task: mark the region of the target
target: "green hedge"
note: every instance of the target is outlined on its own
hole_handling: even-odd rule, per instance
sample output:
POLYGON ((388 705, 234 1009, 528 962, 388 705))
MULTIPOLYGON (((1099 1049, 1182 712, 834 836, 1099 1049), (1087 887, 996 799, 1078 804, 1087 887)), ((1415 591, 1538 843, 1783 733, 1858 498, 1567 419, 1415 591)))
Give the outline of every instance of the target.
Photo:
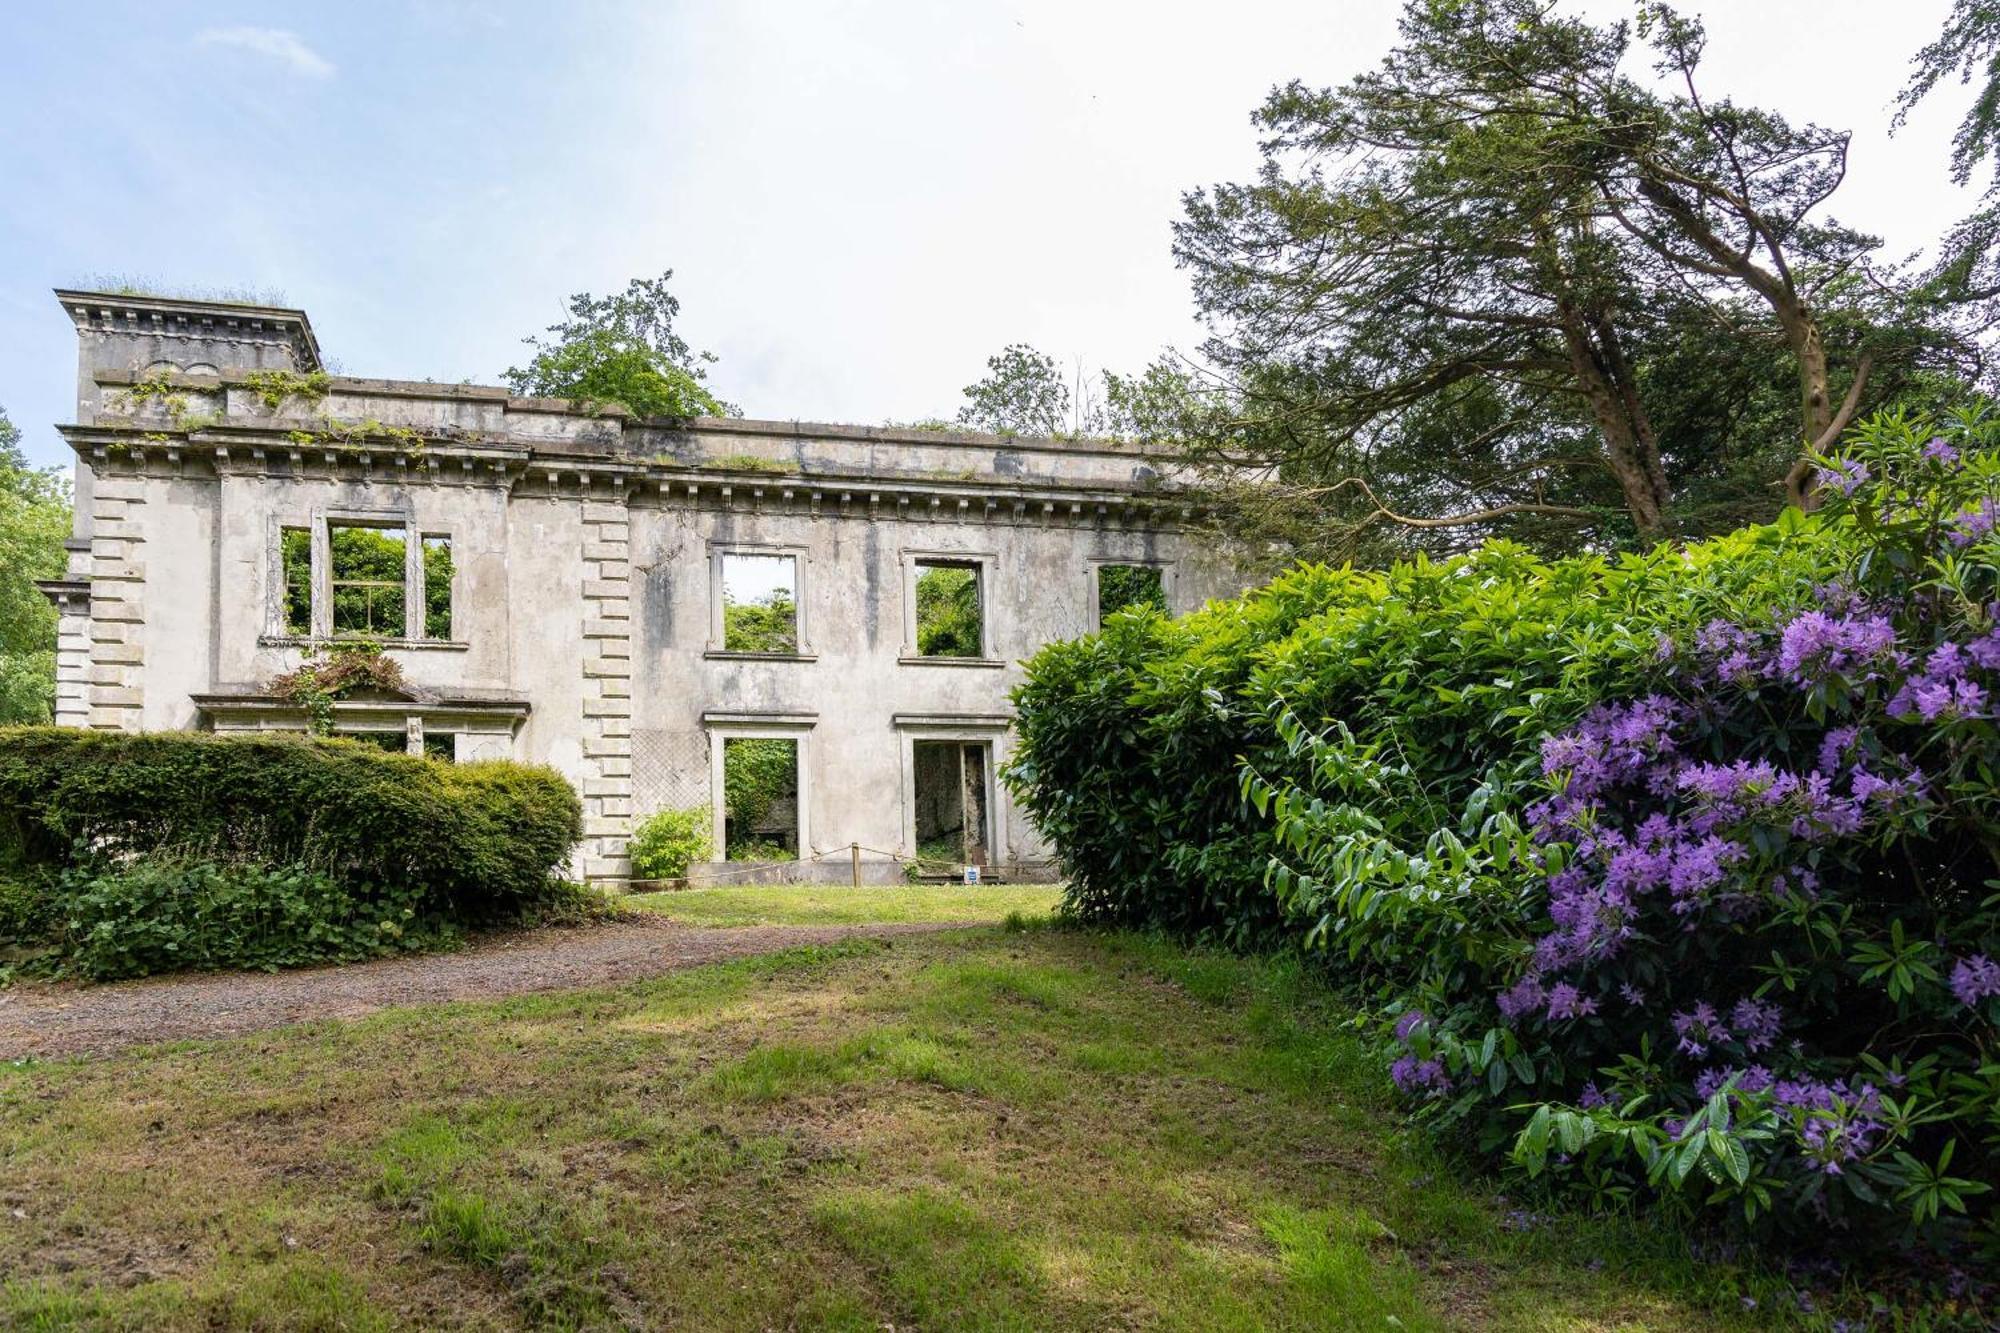
POLYGON ((284 736, 238 738, 196 733, 120 733, 51 728, 0 728, 0 865, 47 869, 157 855, 225 864, 307 868, 352 889, 386 889, 413 895, 418 910, 465 922, 494 921, 534 907, 553 891, 557 873, 581 833, 580 803, 570 785, 553 770, 504 762, 451 765, 382 751, 359 743, 284 736))

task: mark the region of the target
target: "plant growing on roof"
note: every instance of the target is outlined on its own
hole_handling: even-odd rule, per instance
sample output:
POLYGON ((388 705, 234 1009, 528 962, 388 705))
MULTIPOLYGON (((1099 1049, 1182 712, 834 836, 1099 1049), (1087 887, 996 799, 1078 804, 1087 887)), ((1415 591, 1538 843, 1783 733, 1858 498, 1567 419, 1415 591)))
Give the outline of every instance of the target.
POLYGON ((524 340, 535 352, 525 367, 510 367, 502 376, 515 394, 569 399, 583 404, 618 404, 640 417, 737 416, 737 409, 716 397, 706 385, 707 366, 716 359, 710 352, 695 352, 673 327, 681 306, 667 288, 673 272, 667 269, 658 279, 632 279, 624 293, 602 297, 577 292, 568 301, 569 318, 547 328, 548 337, 530 336, 524 340))

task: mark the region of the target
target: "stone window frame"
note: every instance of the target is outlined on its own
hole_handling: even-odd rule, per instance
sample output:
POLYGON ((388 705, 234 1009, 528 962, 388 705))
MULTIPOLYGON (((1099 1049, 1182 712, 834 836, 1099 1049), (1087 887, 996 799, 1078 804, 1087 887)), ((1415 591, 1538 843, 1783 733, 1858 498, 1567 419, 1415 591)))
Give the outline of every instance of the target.
POLYGON ((727 858, 724 775, 725 742, 732 739, 788 739, 796 742, 795 755, 798 784, 796 806, 798 861, 804 864, 815 853, 810 838, 812 791, 811 734, 819 719, 816 713, 780 712, 761 713, 711 711, 703 714, 702 723, 709 740, 710 766, 711 839, 717 860, 727 858))
POLYGON ((996 646, 1002 639, 994 590, 997 584, 998 556, 995 551, 934 547, 906 547, 900 551, 903 641, 898 661, 902 665, 997 669, 1007 667, 1007 660, 994 655, 996 646), (980 610, 981 653, 974 657, 922 655, 918 649, 918 632, 916 590, 919 564, 971 565, 977 569, 980 610))
POLYGON ((1101 570, 1107 566, 1118 566, 1156 569, 1160 571, 1162 590, 1168 615, 1178 614, 1176 579, 1177 561, 1165 558, 1094 555, 1087 559, 1087 632, 1096 633, 1101 627, 1101 570))
POLYGON ((709 634, 703 657, 716 660, 785 661, 811 662, 818 659, 812 645, 808 598, 808 574, 811 550, 806 544, 758 542, 712 539, 707 542, 709 598, 709 634), (730 555, 790 556, 794 562, 794 599, 797 652, 777 653, 726 649, 724 579, 725 558, 730 555))
POLYGON ((995 867, 1012 861, 1011 807, 1006 802, 1006 792, 999 778, 999 768, 1010 759, 1006 745, 1012 734, 1013 717, 1002 714, 933 714, 897 713, 891 719, 898 737, 900 769, 901 852, 913 857, 917 854, 914 744, 920 740, 987 744, 988 753, 985 773, 989 864, 995 867))
POLYGON ((371 642, 394 648, 465 650, 470 644, 456 636, 460 620, 458 534, 448 525, 418 523, 412 504, 388 506, 313 505, 301 522, 297 513, 272 515, 267 519, 266 558, 268 573, 264 631, 260 643, 276 646, 371 642), (332 575, 331 528, 337 526, 400 528, 404 533, 404 634, 400 637, 363 639, 357 636, 335 636, 332 631, 332 575), (424 546, 426 538, 443 538, 454 552, 450 610, 452 638, 429 638, 423 632, 425 599, 424 546), (283 545, 283 532, 302 528, 308 530, 310 557, 310 623, 307 635, 294 634, 288 627, 283 545), (418 634, 410 634, 414 617, 418 634))

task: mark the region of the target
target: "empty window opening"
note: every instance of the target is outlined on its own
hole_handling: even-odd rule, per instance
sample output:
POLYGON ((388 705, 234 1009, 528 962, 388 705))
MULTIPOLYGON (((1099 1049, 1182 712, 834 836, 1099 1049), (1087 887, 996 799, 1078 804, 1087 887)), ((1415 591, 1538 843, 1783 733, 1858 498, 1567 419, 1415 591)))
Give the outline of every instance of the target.
POLYGON ((985 743, 950 741, 914 741, 912 747, 914 831, 922 870, 946 869, 959 865, 985 866, 988 862, 990 829, 987 795, 988 747, 985 743))
POLYGON ((732 861, 768 861, 797 859, 799 852, 799 801, 798 741, 784 738, 728 738, 723 743, 725 856, 732 861))
POLYGON ((329 524, 331 631, 337 637, 406 638, 407 624, 405 615, 407 542, 403 528, 329 524))
POLYGON ((364 731, 345 731, 337 733, 339 738, 361 742, 391 753, 404 754, 408 753, 408 739, 405 731, 368 730, 364 731))
POLYGON ((794 654, 799 652, 797 557, 790 555, 743 553, 722 554, 723 649, 735 652, 794 654))
POLYGON ((436 732, 426 728, 423 735, 423 749, 425 757, 446 762, 454 762, 456 758, 456 734, 436 732))
POLYGON ((423 637, 435 640, 449 640, 453 636, 452 593, 454 569, 450 537, 440 534, 424 534, 421 547, 424 602, 423 637))
POLYGON ((309 528, 281 528, 280 540, 283 589, 284 632, 290 636, 305 637, 312 634, 312 599, 311 532, 309 528))
POLYGON ((1099 627, 1116 612, 1132 607, 1150 607, 1165 614, 1167 607, 1162 570, 1153 566, 1107 564, 1098 567, 1098 599, 1099 627))
POLYGON ((976 658, 984 655, 983 610, 979 565, 971 563, 917 560, 915 567, 916 650, 919 656, 976 658))

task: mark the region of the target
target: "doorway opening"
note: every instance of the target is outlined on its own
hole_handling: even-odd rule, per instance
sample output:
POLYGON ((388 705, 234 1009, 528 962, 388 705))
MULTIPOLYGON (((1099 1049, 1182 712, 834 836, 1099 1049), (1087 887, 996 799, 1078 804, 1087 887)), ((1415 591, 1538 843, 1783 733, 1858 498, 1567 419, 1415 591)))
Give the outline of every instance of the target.
POLYGON ((732 737, 723 741, 724 838, 726 857, 729 861, 763 861, 796 860, 799 856, 799 790, 798 743, 795 739, 760 737, 732 737))
POLYGON ((983 866, 989 865, 991 826, 988 797, 989 747, 987 742, 917 741, 912 744, 914 832, 918 859, 930 869, 939 864, 983 866))

